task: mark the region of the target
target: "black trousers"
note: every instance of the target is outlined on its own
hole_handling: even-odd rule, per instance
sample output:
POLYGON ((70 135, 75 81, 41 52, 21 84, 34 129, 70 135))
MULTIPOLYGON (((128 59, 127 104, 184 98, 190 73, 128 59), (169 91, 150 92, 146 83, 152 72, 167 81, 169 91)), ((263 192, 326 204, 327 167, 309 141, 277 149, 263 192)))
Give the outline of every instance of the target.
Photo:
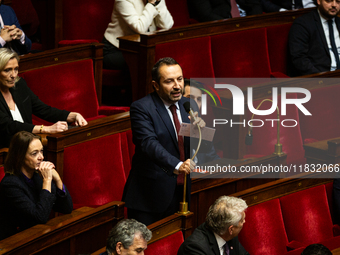
POLYGON ((333 184, 333 196, 334 216, 334 223, 339 224, 340 224, 340 179, 334 179, 333 184))
POLYGON ((103 50, 103 69, 120 70, 129 70, 126 62, 122 53, 118 48, 113 45, 104 37, 102 41, 104 45, 103 50))
POLYGON ((134 219, 148 226, 149 225, 164 218, 174 214, 175 213, 179 211, 179 204, 182 200, 183 196, 183 185, 178 185, 180 186, 176 186, 175 193, 173 198, 169 206, 165 212, 160 213, 146 212, 138 210, 127 208, 128 218, 130 219, 134 219))

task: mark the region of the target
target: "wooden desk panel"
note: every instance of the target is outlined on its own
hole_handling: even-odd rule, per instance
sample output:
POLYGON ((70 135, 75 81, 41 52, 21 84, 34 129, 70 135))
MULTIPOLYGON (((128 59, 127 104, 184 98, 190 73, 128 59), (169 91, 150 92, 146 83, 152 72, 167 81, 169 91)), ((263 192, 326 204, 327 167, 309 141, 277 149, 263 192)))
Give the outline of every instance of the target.
POLYGON ((95 251, 106 244, 106 239, 110 229, 120 220, 124 218, 124 203, 115 201, 94 209, 92 208, 82 208, 74 211, 69 215, 65 215, 52 219, 46 224, 40 224, 19 233, 15 235, 0 241, 0 254, 37 254, 41 255, 46 254, 50 255, 57 254, 68 254, 72 255, 79 254, 87 254, 95 251))
POLYGON ((305 152, 305 156, 308 164, 339 164, 340 162, 340 138, 332 138, 334 139, 330 139, 316 142, 307 144, 304 145, 305 152))
POLYGON ((64 149, 67 147, 88 141, 96 139, 117 133, 123 132, 131 129, 130 116, 129 112, 125 112, 118 114, 90 121, 87 126, 74 128, 64 132, 56 134, 50 134, 46 136, 47 141, 44 145, 45 154, 47 159, 55 164, 56 168, 62 179, 63 175, 63 168, 64 164, 63 160, 64 154, 64 149))

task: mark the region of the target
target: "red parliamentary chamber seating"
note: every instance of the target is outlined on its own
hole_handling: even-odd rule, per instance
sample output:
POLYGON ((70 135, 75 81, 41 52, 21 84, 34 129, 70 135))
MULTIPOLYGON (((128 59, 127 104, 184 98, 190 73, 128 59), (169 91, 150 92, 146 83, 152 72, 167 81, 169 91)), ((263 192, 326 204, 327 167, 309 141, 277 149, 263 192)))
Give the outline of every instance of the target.
POLYGON ((286 254, 293 255, 301 254, 304 248, 309 245, 315 243, 320 243, 332 250, 340 247, 340 229, 339 225, 334 225, 332 219, 332 182, 313 187, 261 203, 249 207, 246 212, 246 221, 239 235, 239 240, 248 252, 253 255, 282 255, 286 254))

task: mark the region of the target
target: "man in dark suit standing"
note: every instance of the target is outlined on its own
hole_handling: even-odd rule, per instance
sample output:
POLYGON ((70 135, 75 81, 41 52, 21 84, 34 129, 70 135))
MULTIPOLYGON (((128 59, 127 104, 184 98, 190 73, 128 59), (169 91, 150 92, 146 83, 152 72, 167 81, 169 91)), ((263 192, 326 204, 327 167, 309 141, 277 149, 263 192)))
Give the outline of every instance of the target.
POLYGON ((245 212, 247 205, 245 201, 239 198, 225 196, 221 196, 211 205, 207 214, 206 221, 195 230, 192 235, 188 237, 180 247, 177 255, 198 255, 196 254, 205 255, 207 254, 212 255, 250 255, 239 242, 237 237, 241 230, 245 221, 245 212))
MULTIPOLYGON (((183 187, 183 180, 184 172, 188 174, 195 168, 195 163, 189 159, 190 155, 190 138, 177 135, 181 122, 189 123, 188 113, 186 113, 183 104, 190 100, 181 96, 184 85, 184 80, 182 70, 178 63, 173 58, 165 58, 159 60, 153 68, 152 73, 154 92, 139 100, 132 103, 130 110, 131 126, 135 148, 135 153, 132 160, 132 167, 124 189, 123 198, 128 209, 128 217, 133 218, 147 225, 173 214, 179 210, 179 203, 182 199, 183 187)), ((205 123, 202 119, 197 117, 194 123, 204 127, 205 123)), ((193 105, 195 113, 197 115, 197 105, 193 105)), ((187 194, 190 196, 190 188, 189 186, 187 194)), ((188 184, 190 187, 190 181, 188 177, 188 184)))
POLYGON ((340 40, 339 36, 340 20, 337 16, 340 9, 340 3, 335 0, 317 0, 318 8, 296 19, 291 28, 289 35, 289 52, 292 63, 295 70, 292 70, 290 74, 292 76, 304 75, 328 71, 332 71, 340 68, 339 54, 340 48, 340 40))
POLYGON ((13 9, 11 7, 1 4, 2 0, 0 0, 0 24, 1 28, 0 33, 0 48, 5 47, 9 47, 20 55, 28 53, 31 48, 32 43, 28 37, 24 34, 13 9))

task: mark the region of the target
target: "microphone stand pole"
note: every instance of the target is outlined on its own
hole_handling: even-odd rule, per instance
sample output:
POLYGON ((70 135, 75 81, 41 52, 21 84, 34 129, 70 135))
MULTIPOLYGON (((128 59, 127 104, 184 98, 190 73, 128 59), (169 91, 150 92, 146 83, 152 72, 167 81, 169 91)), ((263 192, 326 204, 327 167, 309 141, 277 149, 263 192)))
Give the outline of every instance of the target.
MULTIPOLYGON (((181 214, 187 214, 191 211, 188 210, 188 203, 186 201, 187 182, 187 174, 185 173, 184 177, 183 198, 183 202, 180 202, 180 208, 178 213, 181 214)), ((201 143, 201 139, 202 139, 200 126, 197 123, 197 126, 199 134, 199 140, 196 151, 191 159, 192 161, 195 158, 199 150, 201 143)))
MULTIPOLYGON (((276 107, 277 113, 277 119, 279 120, 277 124, 277 143, 275 145, 275 150, 273 154, 277 155, 281 155, 283 154, 282 149, 282 144, 280 144, 280 117, 279 110, 278 106, 276 107)), ((256 109, 257 110, 259 109, 263 102, 268 101, 273 102, 273 101, 269 99, 266 99, 262 100, 256 109)), ((255 114, 253 114, 251 119, 252 121, 255 114)), ((252 129, 252 126, 251 127, 252 129)), ((250 134, 250 131, 249 132, 250 134)))

